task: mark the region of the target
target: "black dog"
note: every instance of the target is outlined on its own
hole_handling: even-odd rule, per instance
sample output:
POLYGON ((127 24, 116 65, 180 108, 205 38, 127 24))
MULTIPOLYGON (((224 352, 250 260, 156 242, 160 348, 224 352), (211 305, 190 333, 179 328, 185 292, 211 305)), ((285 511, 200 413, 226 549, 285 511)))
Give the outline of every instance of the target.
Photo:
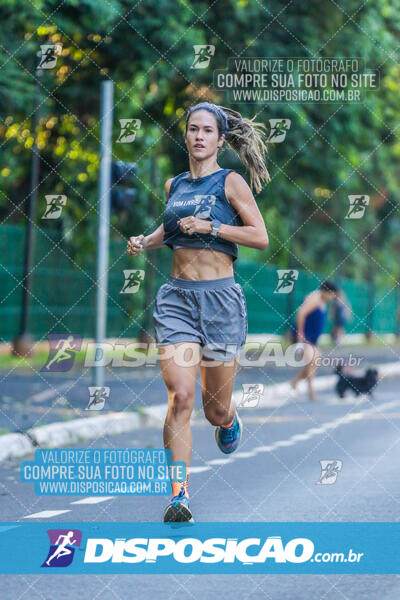
POLYGON ((343 373, 343 366, 339 365, 335 370, 335 373, 340 377, 336 385, 336 391, 340 398, 344 397, 347 390, 351 389, 357 397, 361 394, 369 394, 370 396, 378 381, 378 370, 371 368, 367 369, 363 376, 356 376, 343 373))

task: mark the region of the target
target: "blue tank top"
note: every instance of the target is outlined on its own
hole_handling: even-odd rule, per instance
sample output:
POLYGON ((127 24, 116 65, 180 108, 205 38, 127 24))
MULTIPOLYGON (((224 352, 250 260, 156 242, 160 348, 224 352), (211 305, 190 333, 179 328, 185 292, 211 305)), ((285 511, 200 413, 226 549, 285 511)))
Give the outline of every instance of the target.
POLYGON ((210 221, 216 219, 225 224, 237 226, 243 226, 240 216, 227 200, 225 193, 225 181, 227 174, 233 169, 221 169, 204 177, 190 178, 190 171, 182 173, 174 178, 171 183, 169 196, 164 215, 164 232, 163 243, 172 249, 177 246, 192 248, 209 248, 230 254, 236 261, 238 254, 238 245, 230 241, 207 234, 194 233, 190 235, 182 232, 177 222, 181 218, 192 215, 210 221))
POLYGON ((323 308, 318 307, 308 314, 305 321, 304 330, 304 337, 315 346, 323 330, 327 313, 323 308))

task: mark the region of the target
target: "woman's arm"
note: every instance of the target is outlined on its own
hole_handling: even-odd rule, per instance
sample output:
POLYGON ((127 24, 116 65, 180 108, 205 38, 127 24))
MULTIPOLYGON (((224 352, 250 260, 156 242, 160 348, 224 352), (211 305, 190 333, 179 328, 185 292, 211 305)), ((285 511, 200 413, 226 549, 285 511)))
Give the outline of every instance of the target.
MULTIPOLYGON (((127 245, 127 249, 128 253, 134 256, 145 250, 150 249, 155 249, 163 247, 164 227, 162 223, 157 229, 147 236, 143 236, 143 234, 136 236, 132 236, 128 241, 127 245)), ((172 181, 172 177, 166 181, 164 188, 166 196, 166 199, 168 199, 170 187, 172 181)))
POLYGON ((143 242, 143 246, 145 250, 151 249, 155 249, 163 247, 164 227, 162 223, 156 230, 147 236, 144 237, 143 242))
POLYGON ((231 172, 226 176, 225 191, 227 199, 239 214, 243 222, 243 226, 234 226, 226 224, 221 224, 218 233, 218 237, 246 246, 261 250, 265 250, 269 244, 269 240, 264 221, 250 188, 242 176, 235 172, 231 172))
MULTIPOLYGON (((154 249, 158 248, 163 247, 164 227, 162 223, 153 233, 145 237, 143 241, 144 249, 154 249)), ((171 183, 173 179, 172 177, 165 182, 164 189, 165 193, 166 201, 168 200, 171 183)))

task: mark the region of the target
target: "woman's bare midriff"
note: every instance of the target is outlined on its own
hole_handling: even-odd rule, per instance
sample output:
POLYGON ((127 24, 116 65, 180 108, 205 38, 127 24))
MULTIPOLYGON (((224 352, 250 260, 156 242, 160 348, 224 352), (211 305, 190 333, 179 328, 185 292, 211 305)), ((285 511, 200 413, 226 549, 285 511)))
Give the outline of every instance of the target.
POLYGON ((211 249, 193 248, 180 248, 173 251, 173 262, 171 276, 193 280, 206 280, 223 278, 233 276, 233 260, 231 256, 225 253, 211 249))

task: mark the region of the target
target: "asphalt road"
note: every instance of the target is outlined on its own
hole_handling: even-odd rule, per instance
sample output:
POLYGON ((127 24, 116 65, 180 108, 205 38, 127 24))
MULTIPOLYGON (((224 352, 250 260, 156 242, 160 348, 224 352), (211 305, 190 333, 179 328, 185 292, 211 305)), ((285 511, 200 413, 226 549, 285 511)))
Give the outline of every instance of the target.
MULTIPOLYGON (((56 421, 70 420, 82 417, 95 416, 95 412, 85 410, 88 404, 89 396, 88 387, 94 384, 91 369, 78 366, 73 371, 64 373, 46 373, 39 370, 23 369, 0 369, 0 432, 17 432, 56 421)), ((166 391, 159 365, 154 366, 149 365, 139 368, 123 368, 105 369, 105 385, 110 386, 110 396, 101 414, 105 414, 109 411, 135 411, 143 407, 160 404, 166 401, 166 391)), ((271 359, 267 361, 264 366, 252 366, 251 360, 255 360, 259 357, 250 350, 248 354, 249 364, 238 367, 234 388, 240 390, 243 383, 256 382, 271 385, 288 380, 295 375, 297 369, 286 366, 278 366, 274 363, 271 349, 271 359)), ((360 367, 364 369, 371 364, 400 361, 400 347, 387 345, 380 347, 345 347, 336 349, 328 348, 322 349, 322 357, 332 359, 342 358, 347 361, 350 355, 356 360, 360 360, 360 367)), ((332 366, 321 366, 317 375, 331 375, 333 371, 332 366)), ((196 402, 199 407, 201 403, 201 385, 198 377, 196 392, 196 402)))
MULTIPOLYGON (((312 403, 301 397, 278 408, 240 409, 245 431, 241 447, 227 462, 216 446, 213 429, 199 412, 193 426, 194 447, 190 488, 192 508, 196 521, 399 521, 398 459, 400 446, 400 409, 399 378, 382 381, 373 401, 356 402, 352 396, 341 402, 330 393, 320 394, 320 402, 312 403), (321 474, 320 461, 325 459, 342 461, 342 467, 334 485, 317 485, 321 474)), ((185 598, 207 600, 222 596, 230 598, 291 600, 394 599, 400 597, 400 578, 393 575, 254 575, 248 576, 154 575, 50 576, 2 575, 0 579, 1 598, 5 600, 24 598, 43 600, 80 598, 121 599, 185 598)), ((0 463, 0 501, 1 521, 37 520, 52 521, 159 521, 169 496, 113 497, 91 504, 76 504, 82 497, 57 497, 35 496, 32 484, 19 482, 19 460, 0 463), (49 517, 36 514, 48 510, 60 512, 49 517)), ((83 443, 80 447, 115 448, 162 448, 162 429, 147 429, 117 436, 104 437, 92 443, 83 443)))

